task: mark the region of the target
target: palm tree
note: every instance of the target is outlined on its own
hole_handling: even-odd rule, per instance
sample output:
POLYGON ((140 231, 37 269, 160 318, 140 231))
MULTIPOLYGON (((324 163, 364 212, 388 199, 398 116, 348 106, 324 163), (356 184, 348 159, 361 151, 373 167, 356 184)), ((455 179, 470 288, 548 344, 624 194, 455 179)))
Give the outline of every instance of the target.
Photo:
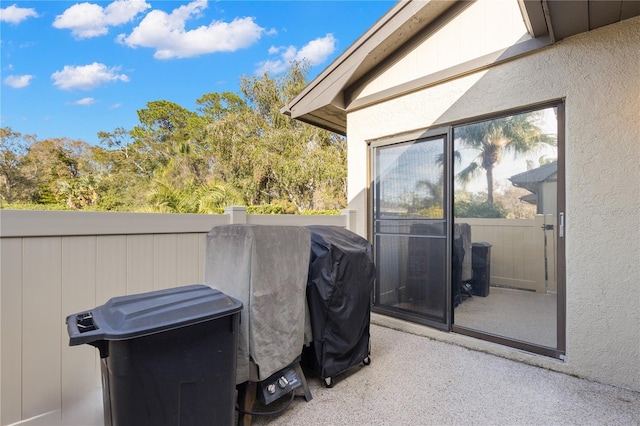
MULTIPOLYGON (((476 151, 477 155, 468 166, 458 173, 457 179, 462 183, 467 183, 483 169, 486 173, 488 197, 487 202, 493 205, 493 195, 494 181, 493 172, 496 165, 500 163, 503 153, 512 152, 514 156, 529 153, 544 145, 556 146, 556 140, 554 136, 543 133, 538 123, 541 117, 541 112, 531 112, 490 120, 454 128, 454 139, 459 139, 464 147, 476 151)), ((459 151, 454 155, 457 160, 461 159, 459 151)))
POLYGON ((165 178, 153 179, 154 185, 151 191, 148 195, 148 200, 153 210, 166 213, 214 213, 218 210, 227 206, 237 204, 242 202, 240 197, 234 189, 229 185, 222 182, 213 181, 200 185, 196 184, 192 179, 177 186, 176 182, 172 182, 165 178))

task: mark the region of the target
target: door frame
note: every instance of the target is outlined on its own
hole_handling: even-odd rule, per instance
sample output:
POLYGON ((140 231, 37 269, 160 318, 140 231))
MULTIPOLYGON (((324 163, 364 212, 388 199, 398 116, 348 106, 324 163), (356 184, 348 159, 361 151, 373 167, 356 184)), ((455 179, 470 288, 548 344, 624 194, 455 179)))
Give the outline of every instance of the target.
POLYGON ((537 354, 564 360, 566 355, 566 257, 565 238, 567 217, 566 213, 565 146, 565 98, 560 98, 517 108, 510 109, 456 121, 430 128, 411 131, 367 141, 369 151, 367 169, 369 182, 368 201, 368 235, 373 244, 375 254, 375 204, 376 179, 374 167, 374 148, 445 134, 445 218, 447 222, 446 287, 447 303, 446 324, 435 323, 418 316, 372 303, 372 311, 378 313, 432 327, 438 329, 468 336, 537 354), (556 218, 559 229, 556 240, 557 248, 556 258, 557 262, 557 287, 556 332, 557 339, 556 348, 550 348, 456 325, 453 322, 453 311, 451 303, 451 276, 453 221, 453 132, 454 127, 494 118, 544 109, 553 107, 557 109, 557 150, 558 154, 557 203, 557 213, 556 218))
POLYGON ((378 148, 440 137, 444 139, 443 155, 444 159, 443 164, 444 206, 444 220, 446 224, 445 243, 445 313, 445 322, 441 323, 409 311, 382 305, 375 305, 377 282, 372 297, 372 311, 445 331, 451 331, 452 321, 451 270, 449 266, 451 263, 452 243, 453 198, 452 187, 449 177, 452 167, 452 162, 450 152, 452 152, 452 126, 439 126, 434 128, 412 131, 378 139, 367 141, 369 150, 367 171, 370 181, 370 185, 368 205, 369 209, 368 232, 370 239, 374 244, 374 260, 377 255, 377 250, 375 246, 376 198, 377 186, 375 172, 375 152, 378 148))

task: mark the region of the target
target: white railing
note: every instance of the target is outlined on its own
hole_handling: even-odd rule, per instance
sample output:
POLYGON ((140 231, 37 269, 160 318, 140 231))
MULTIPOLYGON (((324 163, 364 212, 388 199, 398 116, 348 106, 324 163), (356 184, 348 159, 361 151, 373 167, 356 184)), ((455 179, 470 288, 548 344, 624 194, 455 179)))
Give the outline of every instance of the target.
POLYGON ((102 305, 112 297, 198 283, 203 281, 206 233, 215 226, 228 224, 303 225, 317 224, 341 226, 354 230, 355 214, 352 210, 336 216, 292 215, 247 215, 245 207, 228 207, 223 215, 161 214, 0 210, 0 303, 0 423, 86 425, 101 421, 101 389, 99 357, 95 349, 86 345, 69 348, 65 320, 66 316, 102 305))

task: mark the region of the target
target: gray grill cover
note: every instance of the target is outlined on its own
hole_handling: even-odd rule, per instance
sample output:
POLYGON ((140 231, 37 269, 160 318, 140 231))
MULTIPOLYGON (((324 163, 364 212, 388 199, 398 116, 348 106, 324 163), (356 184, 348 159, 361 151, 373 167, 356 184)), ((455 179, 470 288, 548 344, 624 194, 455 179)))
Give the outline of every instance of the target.
POLYGON ((242 302, 238 347, 236 384, 262 381, 292 363, 300 356, 305 340, 305 322, 307 330, 307 344, 310 340, 311 330, 306 313, 307 309, 305 293, 309 267, 310 249, 310 232, 303 227, 252 225, 226 225, 213 228, 207 235, 204 280, 206 284, 242 302))

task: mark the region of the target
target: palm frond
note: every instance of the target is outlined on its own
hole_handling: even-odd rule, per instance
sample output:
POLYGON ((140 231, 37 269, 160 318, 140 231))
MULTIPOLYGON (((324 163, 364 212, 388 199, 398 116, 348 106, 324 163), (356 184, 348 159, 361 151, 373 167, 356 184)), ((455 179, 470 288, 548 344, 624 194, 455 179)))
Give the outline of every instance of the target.
POLYGON ((467 184, 480 173, 481 166, 477 162, 473 161, 467 167, 460 171, 456 177, 459 183, 463 184, 467 184))

